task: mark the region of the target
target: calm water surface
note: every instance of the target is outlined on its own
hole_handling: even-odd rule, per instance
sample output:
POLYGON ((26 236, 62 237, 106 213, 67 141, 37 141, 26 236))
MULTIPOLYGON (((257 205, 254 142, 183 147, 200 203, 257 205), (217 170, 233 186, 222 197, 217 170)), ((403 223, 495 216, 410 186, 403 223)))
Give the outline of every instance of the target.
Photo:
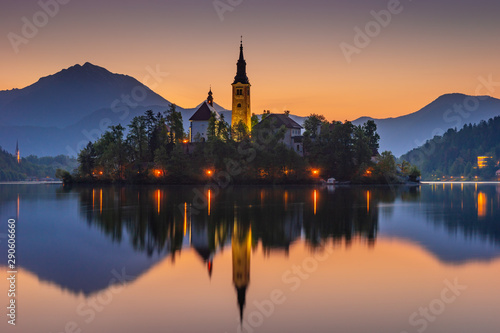
MULTIPOLYGON (((433 183, 414 188, 366 187, 238 187, 218 191, 192 187, 75 187, 70 189, 57 185, 0 185, 0 243, 2 276, 6 275, 6 222, 8 218, 17 218, 18 275, 17 326, 9 326, 2 309, 1 332, 89 332, 93 333, 128 332, 364 332, 396 333, 429 332, 452 333, 463 332, 496 333, 500 331, 500 184, 451 184, 433 183)), ((0 281, 0 298, 6 306, 8 285, 5 278, 0 281)))

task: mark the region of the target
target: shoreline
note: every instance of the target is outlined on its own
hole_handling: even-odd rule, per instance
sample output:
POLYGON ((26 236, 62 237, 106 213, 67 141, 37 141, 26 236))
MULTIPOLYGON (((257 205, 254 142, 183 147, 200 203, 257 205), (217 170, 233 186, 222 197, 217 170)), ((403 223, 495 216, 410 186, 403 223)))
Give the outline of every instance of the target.
POLYGON ((10 181, 6 182, 0 182, 0 185, 26 185, 24 184, 33 185, 48 184, 52 185, 59 184, 63 184, 63 182, 61 181, 10 181))

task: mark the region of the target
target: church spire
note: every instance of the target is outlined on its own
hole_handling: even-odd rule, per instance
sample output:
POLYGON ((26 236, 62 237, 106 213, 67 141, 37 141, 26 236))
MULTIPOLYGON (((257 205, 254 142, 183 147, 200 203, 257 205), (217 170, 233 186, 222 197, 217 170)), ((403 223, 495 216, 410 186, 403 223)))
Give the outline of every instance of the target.
POLYGON ((233 84, 240 83, 245 84, 249 84, 249 80, 246 73, 246 62, 244 58, 243 49, 243 45, 242 40, 241 38, 240 47, 240 53, 239 58, 237 64, 237 73, 234 80, 233 84))
POLYGON ((208 94, 207 101, 208 104, 213 107, 213 94, 211 90, 211 86, 210 85, 210 90, 208 94))
POLYGON ((20 153, 19 149, 18 140, 16 142, 16 158, 18 165, 20 162, 20 153))

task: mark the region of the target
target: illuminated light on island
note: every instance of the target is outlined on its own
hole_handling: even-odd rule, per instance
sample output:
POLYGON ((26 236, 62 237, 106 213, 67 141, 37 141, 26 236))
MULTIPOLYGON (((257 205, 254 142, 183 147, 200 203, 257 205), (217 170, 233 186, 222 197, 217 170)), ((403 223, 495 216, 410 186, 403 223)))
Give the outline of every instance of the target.
POLYGON ((365 171, 364 176, 367 177, 371 177, 372 175, 372 168, 369 168, 365 171))
POLYGON ((208 176, 212 176, 213 175, 213 171, 209 169, 207 170, 206 171, 206 175, 208 176))

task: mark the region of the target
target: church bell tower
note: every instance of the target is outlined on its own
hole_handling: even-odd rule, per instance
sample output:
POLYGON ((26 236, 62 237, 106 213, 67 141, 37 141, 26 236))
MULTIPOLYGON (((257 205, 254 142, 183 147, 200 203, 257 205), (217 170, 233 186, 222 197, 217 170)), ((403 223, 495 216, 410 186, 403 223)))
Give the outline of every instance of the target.
POLYGON ((251 130, 251 115, 250 92, 250 83, 246 73, 246 62, 243 53, 243 45, 241 40, 239 59, 237 63, 237 72, 232 87, 232 120, 231 124, 234 129, 241 121, 246 125, 249 131, 251 130))

